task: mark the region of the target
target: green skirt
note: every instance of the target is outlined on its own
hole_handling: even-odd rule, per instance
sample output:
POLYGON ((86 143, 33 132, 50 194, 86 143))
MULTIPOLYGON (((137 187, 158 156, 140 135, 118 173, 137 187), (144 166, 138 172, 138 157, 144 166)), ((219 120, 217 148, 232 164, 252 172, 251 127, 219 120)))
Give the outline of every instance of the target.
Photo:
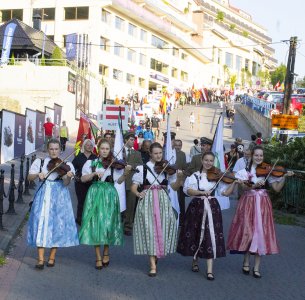
POLYGON ((86 196, 82 219, 82 225, 79 234, 79 239, 81 244, 92 245, 98 245, 102 244, 107 245, 123 245, 123 232, 120 211, 120 204, 118 194, 113 184, 108 182, 103 182, 97 181, 92 184, 89 189, 86 196))

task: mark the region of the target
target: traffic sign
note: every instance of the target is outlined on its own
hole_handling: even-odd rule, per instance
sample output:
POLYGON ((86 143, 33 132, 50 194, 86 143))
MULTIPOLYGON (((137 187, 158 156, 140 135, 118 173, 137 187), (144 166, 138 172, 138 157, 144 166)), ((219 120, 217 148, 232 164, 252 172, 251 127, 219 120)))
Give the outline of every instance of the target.
POLYGON ((274 115, 273 113, 272 118, 272 127, 274 127, 282 129, 297 129, 298 127, 298 121, 299 117, 298 116, 290 115, 283 115, 285 114, 274 115))

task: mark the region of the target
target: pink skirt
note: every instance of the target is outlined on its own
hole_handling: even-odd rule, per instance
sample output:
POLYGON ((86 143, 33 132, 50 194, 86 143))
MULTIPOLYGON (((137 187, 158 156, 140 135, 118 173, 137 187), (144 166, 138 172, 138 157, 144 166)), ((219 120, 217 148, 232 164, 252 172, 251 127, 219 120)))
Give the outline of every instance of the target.
POLYGON ((229 232, 227 245, 227 249, 233 253, 238 252, 244 253, 249 251, 251 253, 262 255, 275 254, 279 253, 279 250, 276 238, 273 217, 272 205, 266 190, 251 190, 244 192, 239 201, 229 232))

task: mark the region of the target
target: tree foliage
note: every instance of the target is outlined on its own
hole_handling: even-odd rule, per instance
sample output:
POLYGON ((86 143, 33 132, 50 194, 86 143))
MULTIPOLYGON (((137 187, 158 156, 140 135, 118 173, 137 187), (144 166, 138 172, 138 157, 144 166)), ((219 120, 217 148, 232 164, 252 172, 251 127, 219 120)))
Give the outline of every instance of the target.
POLYGON ((305 75, 303 78, 296 81, 296 86, 300 88, 305 88, 305 75))
POLYGON ((264 87, 269 83, 270 79, 270 74, 268 70, 259 70, 258 72, 258 76, 261 82, 261 86, 264 87))
POLYGON ((230 75, 229 81, 231 90, 234 90, 235 84, 237 80, 237 75, 235 74, 231 74, 233 75, 230 75))
POLYGON ((285 79, 286 71, 287 68, 286 67, 284 64, 281 64, 280 66, 275 69, 275 71, 271 72, 270 76, 271 80, 271 82, 273 86, 277 84, 277 82, 283 83, 285 79))
POLYGON ((60 66, 64 65, 62 53, 60 48, 59 47, 55 47, 55 48, 51 56, 52 61, 51 65, 56 66, 60 66))
POLYGON ((224 12, 220 11, 217 11, 217 13, 216 20, 220 22, 223 22, 224 20, 224 12))

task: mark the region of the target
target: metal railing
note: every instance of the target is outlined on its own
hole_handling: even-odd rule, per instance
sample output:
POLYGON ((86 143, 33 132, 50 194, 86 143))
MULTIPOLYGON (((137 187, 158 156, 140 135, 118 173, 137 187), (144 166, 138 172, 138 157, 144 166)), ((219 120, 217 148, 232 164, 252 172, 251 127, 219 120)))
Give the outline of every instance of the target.
POLYGON ((246 105, 252 109, 256 111, 267 118, 271 119, 272 117, 272 115, 276 108, 276 104, 262 100, 261 99, 246 95, 244 95, 243 98, 242 104, 246 105))

